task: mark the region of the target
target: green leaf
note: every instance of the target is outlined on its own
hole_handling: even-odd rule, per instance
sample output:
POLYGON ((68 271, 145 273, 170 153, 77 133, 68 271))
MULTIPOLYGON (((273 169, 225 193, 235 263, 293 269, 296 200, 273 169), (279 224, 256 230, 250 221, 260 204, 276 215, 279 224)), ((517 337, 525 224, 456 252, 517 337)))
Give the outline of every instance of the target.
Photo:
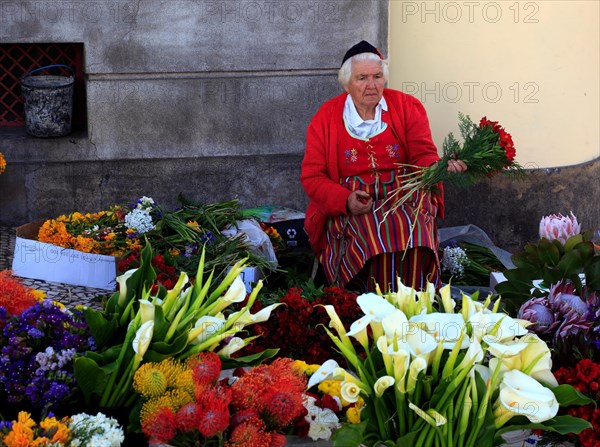
POLYGON ((108 345, 109 343, 116 334, 118 327, 117 314, 110 314, 89 308, 85 308, 83 312, 91 333, 96 343, 98 349, 101 349, 108 345))
POLYGON ((504 443, 505 441, 501 438, 501 434, 517 430, 535 430, 539 429, 558 433, 564 435, 571 433, 577 434, 588 428, 592 428, 592 425, 586 420, 567 415, 562 416, 556 416, 553 418, 542 423, 527 423, 527 418, 513 418, 519 421, 526 420, 522 423, 515 423, 511 424, 512 420, 506 425, 496 432, 495 445, 501 445, 497 443, 502 439, 504 443))
POLYGON ((84 356, 94 361, 98 364, 104 366, 116 361, 122 348, 122 343, 111 347, 101 352, 91 351, 87 351, 84 356))
POLYGON ((554 266, 558 264, 561 258, 561 250, 555 244, 551 243, 545 239, 542 239, 538 245, 538 259, 542 265, 554 266))
POLYGON ((590 289, 596 291, 600 291, 600 256, 596 256, 591 264, 587 265, 584 270, 586 278, 586 286, 590 289))
POLYGON ((93 360, 87 357, 84 356, 75 358, 73 366, 77 385, 83 394, 86 405, 89 405, 92 401, 92 396, 94 395, 101 396, 107 384, 110 373, 114 368, 102 368, 93 360))
POLYGON ((572 386, 568 384, 562 384, 558 386, 551 389, 555 395, 559 404, 561 407, 575 405, 587 405, 595 402, 593 400, 579 392, 579 391, 572 386))
POLYGON ((345 424, 332 435, 333 447, 358 447, 362 442, 368 421, 363 421, 358 424, 345 424))
POLYGON ((155 362, 161 362, 165 357, 174 356, 181 352, 187 345, 188 339, 188 335, 186 331, 179 334, 169 343, 161 341, 152 342, 149 347, 148 350, 144 356, 144 361, 155 362))
POLYGON ((567 240, 564 245, 565 252, 569 252, 571 250, 577 245, 583 241, 583 236, 582 234, 578 234, 573 236, 568 239, 567 240))
POLYGON ((584 267, 583 262, 581 255, 578 251, 572 250, 564 254, 558 265, 559 270, 563 277, 568 277, 579 273, 584 267))
POLYGON ((238 367, 253 366, 259 365, 265 360, 274 357, 278 353, 279 349, 268 349, 261 352, 246 356, 242 357, 235 358, 231 358, 221 357, 222 369, 230 369, 238 367))

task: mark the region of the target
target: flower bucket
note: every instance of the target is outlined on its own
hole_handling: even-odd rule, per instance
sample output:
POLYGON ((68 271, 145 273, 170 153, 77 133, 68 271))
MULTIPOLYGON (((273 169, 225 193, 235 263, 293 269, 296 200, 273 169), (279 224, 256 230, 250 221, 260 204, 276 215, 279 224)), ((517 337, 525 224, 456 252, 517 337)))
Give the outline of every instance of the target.
POLYGON ((64 65, 50 65, 30 71, 21 78, 21 85, 25 116, 26 132, 33 136, 46 138, 65 136, 71 132, 71 128, 73 104, 73 94, 74 78, 72 68, 64 65), (35 72, 56 67, 64 67, 71 71, 71 76, 45 75, 30 76, 35 72))

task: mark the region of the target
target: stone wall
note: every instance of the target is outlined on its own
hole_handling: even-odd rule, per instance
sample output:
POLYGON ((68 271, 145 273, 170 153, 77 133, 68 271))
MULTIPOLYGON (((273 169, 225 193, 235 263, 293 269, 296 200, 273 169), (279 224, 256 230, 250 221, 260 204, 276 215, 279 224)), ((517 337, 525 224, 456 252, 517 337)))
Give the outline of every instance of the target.
MULTIPOLYGON (((130 203, 145 194, 168 206, 174 206, 179 192, 204 204, 238 198, 243 206, 280 205, 303 210, 307 201, 298 179, 307 123, 322 102, 342 91, 335 78, 342 56, 348 47, 364 38, 377 45, 387 55, 388 2, 383 0, 263 0, 16 1, 0 1, 0 42, 84 42, 85 57, 87 128, 62 138, 42 139, 27 136, 23 129, 0 128, 0 149, 8 160, 8 169, 0 178, 0 224, 17 225, 74 211, 96 211, 117 203, 130 203)), ((511 251, 536 238, 539 219, 548 213, 573 211, 585 229, 600 227, 600 159, 580 165, 554 169, 530 170, 526 180, 516 181, 497 177, 464 192, 447 188, 445 227, 473 223, 484 229, 496 244, 511 251)))
POLYGON ((62 138, 42 139, 27 136, 23 129, 0 128, 0 149, 8 160, 8 169, 0 178, 0 223, 16 225, 73 211, 95 211, 116 203, 129 203, 146 194, 163 204, 175 205, 178 192, 205 203, 238 198, 243 206, 280 205, 303 210, 307 202, 298 179, 307 124, 319 105, 342 90, 337 81, 337 70, 346 49, 365 38, 387 53, 388 0, 260 0, 0 1, 0 42, 84 42, 87 115, 87 128, 62 138))

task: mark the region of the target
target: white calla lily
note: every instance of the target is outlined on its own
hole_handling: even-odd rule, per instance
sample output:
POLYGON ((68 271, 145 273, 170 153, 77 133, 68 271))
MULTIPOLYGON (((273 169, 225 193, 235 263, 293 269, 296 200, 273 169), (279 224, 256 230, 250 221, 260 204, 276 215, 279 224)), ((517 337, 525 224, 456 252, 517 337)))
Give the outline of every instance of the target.
POLYGON ((344 382, 341 387, 340 394, 343 400, 348 402, 353 403, 357 402, 361 392, 360 386, 354 382, 344 382))
POLYGON ((194 344, 200 344, 206 341, 211 337, 218 333, 225 325, 225 320, 222 318, 210 316, 206 315, 198 319, 194 325, 194 329, 190 330, 188 338, 189 343, 194 344))
POLYGON ((233 303, 239 303, 244 301, 246 297, 247 292, 246 287, 240 275, 238 275, 232 282, 224 296, 220 297, 217 303, 210 313, 213 315, 222 311, 233 303))
POLYGON ((217 353, 218 355, 226 358, 230 358, 232 354, 238 351, 247 345, 247 341, 239 337, 232 337, 227 344, 221 349, 217 353))
POLYGON ((552 367, 551 352, 546 343, 533 333, 528 333, 510 346, 506 351, 502 351, 502 345, 496 344, 490 346, 489 350, 496 357, 491 359, 489 363, 493 370, 501 361, 500 371, 519 370, 524 372, 533 378, 551 387, 558 386, 558 383, 552 372, 552 367), (510 355, 505 354, 508 351, 510 355))
POLYGON ((307 386, 307 390, 314 386, 328 379, 333 376, 333 372, 340 366, 334 359, 329 359, 322 364, 311 376, 309 380, 307 386))
POLYGON ((449 314, 453 313, 456 306, 456 302, 451 298, 451 287, 449 284, 439 289, 439 291, 442 301, 442 305, 445 313, 449 314))
POLYGON ((395 311, 389 314, 382 319, 381 322, 384 333, 389 341, 393 340, 395 336, 396 337, 402 338, 406 332, 408 328, 408 319, 402 310, 396 309, 395 311))
POLYGON ((500 427, 514 416, 520 415, 525 416, 533 423, 540 423, 548 420, 552 418, 557 414, 559 407, 556 397, 551 390, 545 387, 528 375, 518 370, 512 370, 505 373, 500 384, 500 391, 497 402, 494 406, 494 414, 496 418, 496 427, 500 427))
POLYGON ((357 303, 365 315, 366 316, 372 316, 371 325, 375 339, 379 337, 382 333, 381 321, 387 316, 393 313, 397 310, 395 306, 379 295, 372 293, 366 293, 368 294, 363 294, 357 297, 357 303))
POLYGON ((481 341, 484 335, 489 335, 488 340, 493 342, 500 343, 513 339, 516 337, 525 335, 528 331, 524 328, 512 318, 506 314, 486 312, 482 310, 473 314, 468 320, 471 324, 473 329, 473 334, 477 339, 481 341))
POLYGON ((428 365, 426 361, 421 357, 417 357, 411 361, 409 368, 409 372, 408 377, 406 388, 407 393, 412 394, 416 386, 417 381, 420 373, 426 371, 428 365))
MULTIPOLYGON (((420 324, 428 334, 432 335, 437 342, 442 342, 444 349, 453 349, 456 343, 460 338, 462 333, 465 329, 465 322, 461 314, 445 313, 431 313, 427 314, 422 314, 411 317, 410 322, 420 324)), ((468 348, 470 342, 468 337, 463 337, 460 350, 468 348)))
POLYGON ((374 316, 364 316, 363 317, 353 322, 349 330, 346 335, 353 337, 360 343, 363 348, 367 351, 369 350, 369 345, 368 338, 367 329, 374 316))
POLYGON ((155 305, 148 300, 139 300, 140 308, 140 312, 141 324, 142 324, 148 321, 154 321, 155 313, 155 305))
POLYGON ((127 296, 127 287, 126 283, 129 278, 138 270, 136 269, 130 269, 125 272, 121 275, 116 278, 116 280, 119 286, 119 290, 118 305, 123 309, 127 304, 126 300, 127 296))
POLYGON ((374 390, 377 397, 380 398, 383 394, 385 390, 394 385, 395 381, 394 377, 388 375, 380 377, 375 383, 374 386, 374 390))
MULTIPOLYGON (((252 314, 247 308, 239 312, 243 312, 242 313, 237 320, 235 324, 239 331, 246 326, 253 324, 261 323, 267 321, 270 317, 272 311, 279 306, 283 305, 283 303, 276 303, 268 306, 262 309, 258 313, 252 314)), ((238 312, 231 314, 230 318, 238 315, 238 312)))
POLYGON ((132 347, 135 353, 136 357, 136 361, 139 363, 143 358, 151 342, 153 336, 154 328, 154 320, 149 320, 140 326, 136 333, 135 337, 132 343, 132 347))

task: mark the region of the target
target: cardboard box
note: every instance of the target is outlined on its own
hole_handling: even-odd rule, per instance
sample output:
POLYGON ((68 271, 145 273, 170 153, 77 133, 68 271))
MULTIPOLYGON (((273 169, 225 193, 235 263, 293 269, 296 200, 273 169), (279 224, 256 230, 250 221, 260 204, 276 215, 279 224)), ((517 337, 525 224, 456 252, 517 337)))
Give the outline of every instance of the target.
POLYGON ((44 221, 25 224, 16 229, 16 239, 12 267, 13 273, 17 276, 34 279, 109 290, 116 290, 116 257, 87 253, 71 249, 67 249, 50 244, 37 241, 38 230, 44 221))

